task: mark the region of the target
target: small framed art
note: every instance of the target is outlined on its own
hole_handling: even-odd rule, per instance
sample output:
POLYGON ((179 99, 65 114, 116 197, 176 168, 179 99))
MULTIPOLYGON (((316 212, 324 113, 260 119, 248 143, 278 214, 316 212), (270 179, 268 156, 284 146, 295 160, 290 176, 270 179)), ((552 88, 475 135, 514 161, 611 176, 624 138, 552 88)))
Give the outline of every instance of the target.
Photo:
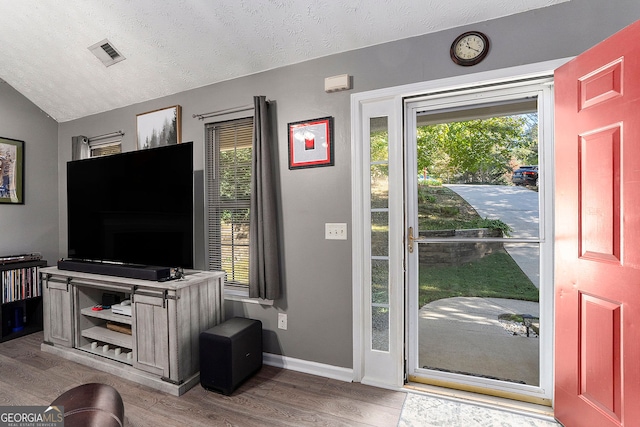
POLYGON ((0 204, 24 204, 24 141, 0 137, 0 204))
POLYGON ((173 144, 177 144, 181 142, 181 109, 180 105, 173 106, 144 113, 137 115, 137 145, 138 149, 144 149, 173 144))
POLYGON ((288 123, 289 155, 289 169, 296 169, 334 165, 333 117, 326 117, 317 119, 288 123))

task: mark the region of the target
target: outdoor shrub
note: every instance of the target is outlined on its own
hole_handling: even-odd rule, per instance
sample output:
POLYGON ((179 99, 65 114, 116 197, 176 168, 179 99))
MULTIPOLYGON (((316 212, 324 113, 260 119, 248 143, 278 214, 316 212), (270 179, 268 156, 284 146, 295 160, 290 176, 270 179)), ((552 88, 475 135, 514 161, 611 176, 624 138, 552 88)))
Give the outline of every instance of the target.
POLYGON ((423 185, 419 185, 418 188, 418 199, 419 203, 434 203, 438 200, 437 199, 434 195, 430 194, 429 195, 429 190, 428 186, 423 185))
POLYGON ((440 210, 441 215, 449 217, 451 217, 455 216, 459 214, 460 210, 457 206, 442 206, 441 205, 440 210))

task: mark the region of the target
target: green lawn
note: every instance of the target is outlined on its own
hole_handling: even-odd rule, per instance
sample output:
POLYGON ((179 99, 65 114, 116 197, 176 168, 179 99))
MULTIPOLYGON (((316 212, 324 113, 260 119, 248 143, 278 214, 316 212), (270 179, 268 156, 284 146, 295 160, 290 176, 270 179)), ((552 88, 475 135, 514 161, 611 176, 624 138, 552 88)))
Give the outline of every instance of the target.
POLYGON ((430 267, 426 265, 420 265, 419 278, 419 308, 428 303, 439 299, 461 296, 472 297, 492 297, 534 301, 540 300, 538 290, 510 256, 504 251, 500 251, 475 261, 458 266, 438 267, 430 267))

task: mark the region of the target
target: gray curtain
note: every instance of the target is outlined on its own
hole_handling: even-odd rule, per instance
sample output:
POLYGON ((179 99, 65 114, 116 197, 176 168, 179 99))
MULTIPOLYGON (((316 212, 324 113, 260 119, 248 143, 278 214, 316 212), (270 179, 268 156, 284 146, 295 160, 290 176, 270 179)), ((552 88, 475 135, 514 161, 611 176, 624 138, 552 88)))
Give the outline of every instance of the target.
POLYGON ((269 112, 268 104, 264 96, 254 96, 254 118, 250 214, 249 293, 249 297, 274 300, 280 297, 280 268, 277 223, 277 213, 275 183, 274 174, 275 170, 272 158, 273 141, 271 135, 269 112))
POLYGON ((88 138, 85 136, 79 135, 81 136, 72 136, 72 160, 78 160, 82 159, 89 158, 90 152, 89 154, 90 149, 89 147, 88 138))

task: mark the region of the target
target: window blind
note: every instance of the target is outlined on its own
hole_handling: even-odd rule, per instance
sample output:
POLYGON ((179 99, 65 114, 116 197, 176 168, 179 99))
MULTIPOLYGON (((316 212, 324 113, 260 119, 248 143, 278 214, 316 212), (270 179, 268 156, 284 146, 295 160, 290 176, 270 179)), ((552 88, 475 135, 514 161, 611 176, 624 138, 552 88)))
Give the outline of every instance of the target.
POLYGON ((206 125, 207 169, 208 257, 208 270, 226 271, 228 284, 248 285, 249 265, 249 222, 253 118, 236 120, 206 125))
POLYGON ((121 153, 121 145, 120 141, 115 143, 90 145, 90 157, 98 157, 108 155, 117 154, 121 153))

